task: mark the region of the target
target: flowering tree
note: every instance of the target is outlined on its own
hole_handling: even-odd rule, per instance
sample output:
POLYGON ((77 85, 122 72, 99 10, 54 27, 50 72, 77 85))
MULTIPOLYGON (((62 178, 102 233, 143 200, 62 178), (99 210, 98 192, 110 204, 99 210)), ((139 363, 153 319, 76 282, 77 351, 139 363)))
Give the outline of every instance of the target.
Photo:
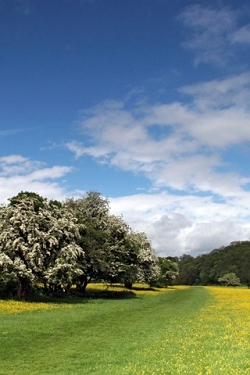
POLYGON ((85 197, 78 199, 68 199, 65 204, 72 209, 80 222, 84 224, 84 228, 81 232, 80 246, 85 250, 85 257, 82 264, 83 273, 78 278, 76 282, 77 288, 80 292, 84 292, 87 285, 92 279, 103 279, 110 282, 124 282, 127 277, 134 269, 137 262, 137 258, 138 252, 135 246, 135 242, 131 241, 131 230, 121 217, 109 214, 109 204, 108 200, 102 197, 99 192, 92 191, 87 193, 85 197))
POLYGON ((83 272, 79 266, 79 258, 84 258, 84 253, 81 247, 77 244, 80 234, 80 226, 72 213, 58 202, 49 202, 45 199, 34 193, 21 193, 16 197, 11 199, 9 205, 0 207, 0 268, 2 273, 17 280, 17 295, 18 299, 25 299, 30 285, 36 281, 43 282, 46 288, 48 285, 52 287, 62 283, 68 286, 73 282, 74 278, 80 275, 83 272))
POLYGON ((83 293, 85 290, 87 285, 94 279, 103 278, 103 271, 106 267, 107 257, 107 232, 109 213, 109 203, 107 199, 103 198, 99 192, 95 191, 89 191, 83 198, 75 199, 73 198, 69 199, 65 202, 65 206, 72 210, 80 223, 84 225, 80 232, 81 236, 78 242, 85 252, 85 256, 82 260, 81 266, 82 270, 82 274, 76 279, 77 290, 83 293))
POLYGON ((217 282, 221 283, 226 286, 237 286, 241 285, 241 284, 240 280, 235 273, 231 272, 230 274, 230 272, 225 274, 217 280, 219 281, 217 282))
POLYGON ((81 233, 81 238, 80 243, 85 252, 85 258, 82 266, 84 271, 77 281, 77 286, 79 291, 84 292, 87 285, 92 279, 103 279, 110 282, 122 282, 127 286, 136 281, 138 271, 139 251, 139 245, 137 240, 133 235, 131 228, 126 224, 122 218, 109 213, 109 204, 108 200, 102 197, 99 192, 91 191, 84 197, 80 199, 68 199, 65 204, 73 209, 80 222, 84 224, 84 229, 81 233))
POLYGON ((103 278, 111 282, 121 282, 128 286, 128 281, 130 284, 130 280, 134 275, 137 270, 139 250, 137 244, 133 239, 132 233, 133 233, 131 229, 125 222, 122 218, 114 215, 109 215, 107 222, 106 237, 105 250, 106 254, 105 261, 105 266, 103 270, 103 278))
POLYGON ((145 233, 141 232, 142 233, 137 233, 135 234, 140 245, 139 256, 138 282, 139 281, 144 282, 150 284, 152 283, 152 281, 158 278, 160 273, 160 269, 158 265, 158 258, 147 237, 145 233))
POLYGON ((83 292, 89 282, 93 279, 104 279, 110 282, 121 282, 130 288, 137 280, 149 283, 157 276, 159 270, 156 256, 149 241, 144 233, 134 233, 121 217, 110 215, 108 200, 101 197, 99 192, 91 192, 81 199, 70 199, 63 203, 56 201, 49 201, 35 193, 21 192, 15 197, 11 198, 9 205, 0 207, 0 272, 9 280, 15 280, 17 284, 17 294, 19 299, 25 299, 29 288, 35 282, 43 283, 46 290, 55 291, 62 288, 69 290, 72 283, 76 283, 78 290, 83 292))
POLYGON ((130 254, 130 259, 134 259, 132 263, 130 260, 130 264, 123 276, 123 282, 126 287, 131 288, 135 282, 141 282, 151 284, 152 280, 158 278, 160 271, 158 264, 158 259, 145 233, 141 232, 136 232, 130 231, 127 235, 127 248, 130 248, 134 255, 132 258, 130 254))
POLYGON ((177 278, 179 275, 178 264, 170 259, 166 257, 159 257, 158 259, 158 263, 160 270, 160 274, 156 280, 154 281, 154 285, 160 287, 167 287, 173 284, 173 283, 177 278))

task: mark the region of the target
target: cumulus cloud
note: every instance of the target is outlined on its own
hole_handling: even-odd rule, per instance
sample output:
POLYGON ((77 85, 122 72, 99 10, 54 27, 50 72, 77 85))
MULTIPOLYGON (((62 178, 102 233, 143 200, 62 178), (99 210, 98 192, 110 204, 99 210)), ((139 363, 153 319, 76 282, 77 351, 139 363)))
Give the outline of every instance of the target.
POLYGON ((177 102, 165 104, 137 105, 128 108, 126 102, 106 101, 91 109, 83 112, 79 124, 80 131, 87 142, 73 141, 66 145, 76 156, 89 155, 103 163, 107 163, 120 169, 137 173, 144 173, 152 182, 154 186, 159 188, 166 187, 182 191, 189 190, 200 192, 212 192, 226 197, 241 194, 244 190, 244 186, 250 182, 249 177, 240 175, 237 171, 227 171, 228 164, 227 160, 223 160, 223 152, 230 147, 236 147, 250 141, 250 128, 249 124, 250 112, 248 104, 250 99, 250 74, 244 74, 210 82, 204 82, 191 86, 181 88, 180 92, 188 96, 189 103, 177 102))
MULTIPOLYGON (((250 208, 246 206, 244 213, 238 201, 233 201, 215 202, 212 196, 208 196, 204 197, 191 195, 176 195, 163 192, 164 193, 146 194, 140 194, 110 199, 112 212, 117 215, 122 213, 124 218, 131 226, 134 230, 146 232, 151 241, 154 248, 159 256, 179 256, 184 253, 195 256, 199 254, 208 252, 214 249, 228 244, 232 241, 237 240, 248 239, 250 235, 250 225, 247 220, 250 216, 250 208)), ((248 200, 250 195, 248 192, 248 200)))
POLYGON ((185 244, 186 252, 190 252, 194 255, 198 255, 202 252, 208 252, 212 249, 218 248, 226 245, 235 240, 242 239, 249 239, 250 226, 241 222, 237 221, 233 221, 226 219, 221 221, 207 222, 199 222, 195 224, 192 230, 186 236, 185 240, 185 244))
POLYGON ((32 191, 51 199, 56 199, 60 200, 64 199, 66 195, 66 191, 60 186, 59 181, 60 179, 72 171, 72 167, 64 166, 60 166, 46 167, 45 164, 38 161, 34 161, 21 155, 9 155, 7 156, 0 157, 0 181, 1 203, 6 203, 8 199, 15 195, 21 191, 32 191))
POLYGON ((239 150, 250 142, 250 112, 248 103, 250 99, 250 75, 246 73, 221 79, 180 88, 181 97, 185 96, 185 100, 171 103, 161 103, 151 104, 144 102, 136 102, 132 106, 125 101, 105 101, 87 111, 83 111, 77 127, 81 134, 76 141, 72 141, 67 144, 68 149, 78 157, 89 155, 101 163, 106 163, 119 169, 146 176, 152 182, 151 188, 156 193, 111 199, 113 213, 122 214, 132 227, 149 235, 158 254, 165 255, 188 253, 201 253, 235 240, 249 237, 250 229, 248 225, 250 195, 249 191, 250 175, 241 173, 224 155, 231 149, 239 150))
MULTIPOLYGON (((180 255, 184 253, 197 254, 206 252, 235 240, 248 239, 250 235, 249 220, 250 216, 249 203, 250 195, 249 191, 250 175, 239 168, 236 159, 233 166, 226 156, 232 151, 240 152, 250 141, 250 73, 243 73, 179 88, 176 100, 172 102, 150 103, 145 99, 137 101, 130 97, 123 101, 107 100, 81 114, 78 125, 82 137, 65 145, 77 158, 88 155, 102 163, 136 174, 143 174, 152 182, 151 193, 134 195, 126 197, 111 198, 111 209, 116 214, 121 214, 135 230, 146 231, 159 255, 180 255)), ((250 44, 250 27, 240 8, 236 11, 230 6, 218 8, 197 4, 186 7, 178 19, 188 30, 183 46, 193 52, 195 65, 202 63, 222 66, 236 59, 237 48, 250 44)))

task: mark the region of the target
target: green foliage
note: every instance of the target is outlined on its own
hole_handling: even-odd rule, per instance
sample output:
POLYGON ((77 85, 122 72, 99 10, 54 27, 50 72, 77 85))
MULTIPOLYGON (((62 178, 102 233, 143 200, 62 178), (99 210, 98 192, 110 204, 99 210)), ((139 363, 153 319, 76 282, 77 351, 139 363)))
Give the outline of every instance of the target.
POLYGON ((241 285, 240 280, 236 275, 235 273, 228 273, 218 279, 218 282, 224 284, 226 286, 237 286, 241 285))
POLYGON ((6 275, 2 274, 1 273, 0 280, 0 299, 9 299, 14 298, 16 294, 17 284, 17 280, 14 279, 16 278, 8 278, 6 275))
POLYGON ((11 207, 12 206, 17 206, 19 205, 21 201, 31 201, 33 202, 33 206, 35 211, 38 212, 39 208, 43 208, 47 200, 38 194, 37 193, 25 191, 25 192, 22 191, 15 196, 9 199, 11 207))
POLYGON ((80 222, 84 224, 84 229, 81 233, 80 246, 85 250, 85 257, 82 263, 82 268, 83 272, 76 281, 78 291, 84 292, 88 283, 95 279, 102 279, 109 282, 122 282, 129 288, 137 281, 149 282, 157 271, 157 258, 153 250, 149 241, 144 233, 135 233, 124 221, 122 217, 118 217, 110 214, 109 209, 109 203, 107 199, 101 197, 100 193, 94 191, 88 193, 85 197, 76 200, 72 199, 66 201, 66 205, 74 210, 75 214, 80 222))
POLYGON ((172 285, 173 285, 179 274, 177 262, 171 261, 168 257, 164 258, 165 257, 159 257, 158 260, 158 264, 160 271, 159 277, 152 281, 151 285, 158 287, 166 287, 172 285))
POLYGON ((9 206, 0 207, 0 270, 5 277, 18 280, 17 293, 19 299, 25 299, 31 285, 36 282, 42 282, 53 289, 59 284, 71 284, 73 279, 82 272, 78 266, 78 257, 85 255, 80 247, 76 242, 79 237, 79 225, 76 219, 68 209, 60 208, 56 205, 49 205, 46 199, 31 193, 31 197, 26 193, 22 193, 10 202, 9 206))
POLYGON ((195 262, 195 258, 189 255, 183 254, 180 258, 178 263, 179 271, 179 276, 177 282, 178 283, 184 285, 193 285, 197 282, 198 278, 198 270, 196 267, 195 262))
POLYGON ((240 280, 242 284, 250 284, 250 241, 240 241, 238 242, 234 242, 227 246, 219 249, 216 249, 207 254, 203 254, 196 257, 195 258, 189 255, 184 255, 180 258, 178 263, 179 267, 179 276, 177 281, 179 284, 194 285, 200 284, 203 285, 213 285, 218 284, 218 279, 228 273, 235 273, 240 280))
POLYGON ((135 250, 136 258, 129 269, 125 276, 126 276, 127 281, 125 281, 125 285, 130 285, 131 287, 133 283, 137 281, 142 283, 146 283, 151 284, 153 279, 154 281, 159 275, 158 257, 156 255, 145 233, 141 232, 131 232, 130 236, 131 246, 134 246, 135 250))
POLYGON ((30 287, 36 283, 43 283, 45 291, 52 293, 63 291, 69 292, 72 285, 76 284, 78 292, 84 292, 86 287, 91 280, 103 279, 109 282, 121 282, 129 286, 138 280, 149 282, 157 273, 158 269, 156 256, 149 241, 144 233, 134 233, 121 217, 114 216, 109 213, 109 202, 96 191, 88 192, 82 199, 70 199, 62 203, 55 200, 50 201, 32 192, 21 192, 16 196, 10 199, 9 205, 0 207, 0 271, 5 278, 17 282, 17 294, 19 299, 25 299, 30 287))

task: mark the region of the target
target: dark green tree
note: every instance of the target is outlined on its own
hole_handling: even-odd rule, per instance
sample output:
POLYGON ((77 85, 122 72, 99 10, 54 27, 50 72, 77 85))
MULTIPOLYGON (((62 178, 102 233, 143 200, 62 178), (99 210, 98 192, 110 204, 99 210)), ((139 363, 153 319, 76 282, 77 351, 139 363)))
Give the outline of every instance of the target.
POLYGON ((179 276, 177 280, 177 283, 183 285, 192 285, 196 284, 199 276, 199 273, 195 258, 190 255, 183 254, 179 259, 178 265, 179 269, 179 276))
POLYGON ((174 262, 167 257, 158 257, 158 264, 160 272, 160 273, 158 277, 154 282, 154 286, 161 287, 167 287, 173 284, 177 279, 179 275, 179 271, 177 262, 174 262))
POLYGON ((107 233, 109 213, 109 202, 105 197, 104 199, 98 191, 90 191, 82 198, 75 199, 73 198, 69 199, 65 202, 65 206, 73 210, 79 222, 84 226, 80 233, 81 235, 79 242, 79 244, 84 251, 85 255, 81 262, 82 274, 76 279, 77 290, 80 292, 84 292, 88 283, 95 279, 102 278, 103 276, 103 272, 106 266, 107 246, 107 233))

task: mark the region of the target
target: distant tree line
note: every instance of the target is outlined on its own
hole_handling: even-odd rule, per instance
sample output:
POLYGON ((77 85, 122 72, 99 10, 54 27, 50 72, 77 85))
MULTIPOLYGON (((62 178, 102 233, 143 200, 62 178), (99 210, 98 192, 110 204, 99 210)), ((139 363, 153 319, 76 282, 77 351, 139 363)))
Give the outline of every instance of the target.
POLYGON ((122 283, 130 289, 135 282, 143 282, 153 286, 168 286, 178 277, 178 265, 170 259, 158 258, 144 232, 134 232, 120 216, 110 215, 109 201, 98 192, 90 191, 82 198, 77 199, 72 198, 62 202, 54 200, 49 200, 33 192, 21 192, 16 196, 9 199, 9 204, 0 206, 0 295, 3 296, 16 294, 18 299, 25 300, 31 288, 40 285, 44 293, 52 294, 61 293, 70 293, 73 285, 75 293, 83 294, 89 282, 101 280, 110 283, 122 283), (11 290, 14 284, 15 291, 11 290))
POLYGON ((228 246, 213 250, 209 253, 200 255, 196 257, 184 254, 178 260, 179 272, 179 276, 176 283, 188 285, 214 285, 218 284, 231 285, 238 285, 241 283, 250 286, 250 241, 236 241, 231 243, 228 246))

